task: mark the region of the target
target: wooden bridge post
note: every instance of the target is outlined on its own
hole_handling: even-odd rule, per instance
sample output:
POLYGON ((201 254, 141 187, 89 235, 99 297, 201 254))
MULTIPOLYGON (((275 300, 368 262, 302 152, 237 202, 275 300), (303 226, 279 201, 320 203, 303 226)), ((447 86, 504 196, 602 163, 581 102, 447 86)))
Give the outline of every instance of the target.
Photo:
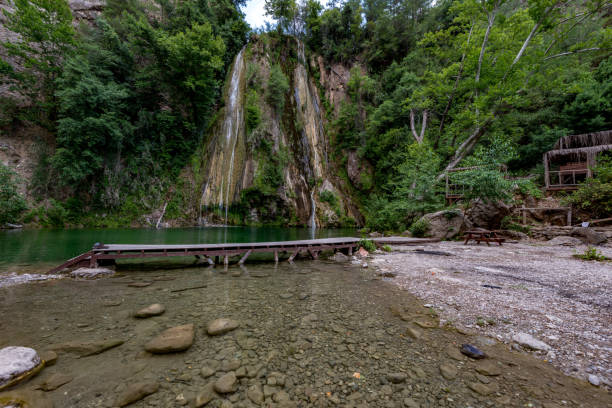
POLYGON ((353 247, 351 246, 349 246, 348 251, 348 256, 352 256, 353 252, 353 247))
POLYGON ((224 257, 224 264, 226 267, 229 263, 229 257, 230 256, 226 255, 224 257))
POLYGON ((274 251, 274 259, 275 263, 278 263, 279 262, 278 251, 274 251))
POLYGON ((297 248, 293 254, 289 257, 288 262, 293 263, 294 258, 297 256, 300 250, 299 247, 298 250, 297 248))
POLYGON ((248 250, 244 256, 240 259, 239 264, 239 265, 243 265, 246 260, 250 255, 252 252, 252 250, 248 250))

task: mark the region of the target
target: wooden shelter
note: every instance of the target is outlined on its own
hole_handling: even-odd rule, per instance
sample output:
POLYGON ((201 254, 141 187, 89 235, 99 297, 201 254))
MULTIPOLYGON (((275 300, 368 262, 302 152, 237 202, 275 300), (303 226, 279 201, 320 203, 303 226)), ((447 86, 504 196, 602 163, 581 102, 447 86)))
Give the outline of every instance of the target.
POLYGON ((545 153, 543 158, 545 173, 545 183, 547 191, 556 191, 577 189, 579 183, 584 180, 592 177, 592 169, 596 164, 596 158, 599 153, 606 151, 612 151, 612 130, 576 135, 571 135, 560 138, 555 145, 553 150, 545 153))

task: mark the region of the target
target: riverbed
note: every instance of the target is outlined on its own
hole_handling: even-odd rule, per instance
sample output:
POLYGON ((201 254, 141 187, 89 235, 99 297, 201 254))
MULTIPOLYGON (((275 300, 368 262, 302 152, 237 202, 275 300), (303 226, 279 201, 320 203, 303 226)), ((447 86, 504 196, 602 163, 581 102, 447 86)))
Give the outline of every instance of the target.
POLYGON ((140 382, 158 383, 158 391, 131 406, 140 407, 194 406, 195 399, 210 390, 210 385, 228 372, 239 373, 235 391, 224 394, 213 393, 207 406, 255 407, 252 396, 261 394, 264 406, 430 407, 505 406, 559 407, 563 406, 606 407, 612 403, 609 393, 567 376, 546 363, 511 349, 488 338, 435 327, 439 319, 418 300, 378 274, 376 268, 364 268, 359 264, 318 261, 301 261, 294 264, 252 264, 245 267, 192 267, 168 270, 161 265, 135 269, 123 265, 113 277, 89 281, 66 279, 0 288, 0 347, 15 345, 31 347, 39 351, 58 350, 58 362, 16 389, 30 391, 58 374, 70 377, 71 381, 42 396, 59 407, 112 407, 124 390, 140 382), (195 341, 187 351, 157 356, 144 351, 144 345, 164 329, 185 324, 195 324, 195 341), (96 342, 118 340, 124 343, 94 356, 80 357, 61 347, 70 342, 96 342), (238 329, 214 338, 205 332, 208 322, 225 317, 239 322, 238 329), (153 303, 164 304, 166 313, 146 319, 134 319, 133 312, 153 303), (483 361, 471 360, 458 352, 462 343, 474 344, 490 356, 483 361))
MULTIPOLYGON (((458 407, 612 407, 612 397, 606 390, 564 375, 551 364, 474 331, 457 329, 451 324, 440 325, 439 312, 397 285, 397 279, 380 276, 387 269, 377 266, 376 258, 340 261, 302 259, 293 264, 256 262, 240 267, 191 265, 175 260, 154 260, 145 264, 119 263, 115 275, 93 280, 57 279, 0 287, 0 348, 11 346, 32 347, 44 356, 51 349, 58 354, 57 362, 7 392, 29 400, 52 402, 55 407, 113 407, 135 387, 155 385, 157 391, 130 405, 136 407, 199 406, 197 402, 214 407, 458 407), (185 351, 161 355, 145 352, 145 345, 168 328, 189 324, 195 327, 194 343, 185 351), (233 319, 239 328, 218 336, 210 336, 206 329, 210 321, 221 318, 233 319), (134 318, 135 312, 156 302, 165 306, 164 314, 144 319, 134 318), (461 345, 468 343, 488 354, 484 360, 472 360, 459 352, 461 345), (236 379, 229 392, 211 391, 227 374, 236 379), (90 356, 81 350, 102 344, 116 346, 90 356)), ((91 239, 109 243, 235 242, 309 238, 313 231, 280 229, 202 231, 196 228, 161 232, 140 230, 116 233, 105 231, 56 232, 35 231, 15 243, 2 236, 3 261, 16 277, 25 272, 42 276, 46 268, 91 247, 91 239)), ((320 230, 317 237, 347 235, 348 231, 320 230)))

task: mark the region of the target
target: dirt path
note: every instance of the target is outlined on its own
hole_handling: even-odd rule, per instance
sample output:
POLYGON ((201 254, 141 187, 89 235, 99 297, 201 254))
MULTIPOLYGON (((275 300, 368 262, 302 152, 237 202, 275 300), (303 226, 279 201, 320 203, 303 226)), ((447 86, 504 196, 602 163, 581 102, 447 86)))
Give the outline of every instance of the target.
MULTIPOLYGON (((458 328, 491 336, 520 348, 511 338, 518 333, 527 333, 550 346, 551 350, 534 352, 541 358, 547 360, 567 374, 599 383, 603 386, 612 387, 612 263, 582 261, 571 257, 575 253, 584 251, 585 247, 570 248, 561 246, 547 246, 541 243, 507 244, 503 246, 466 245, 456 242, 442 242, 421 247, 396 247, 389 253, 375 255, 372 263, 382 271, 397 275, 393 281, 435 308, 440 314, 443 323, 449 323, 458 328)), ((599 248, 603 254, 612 258, 612 247, 599 248)))

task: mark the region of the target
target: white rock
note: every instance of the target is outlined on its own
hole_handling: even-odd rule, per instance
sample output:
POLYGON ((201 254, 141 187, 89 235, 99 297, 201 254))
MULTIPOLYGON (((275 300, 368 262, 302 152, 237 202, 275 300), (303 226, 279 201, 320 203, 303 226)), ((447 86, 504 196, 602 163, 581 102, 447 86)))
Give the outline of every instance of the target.
POLYGON ((37 353, 34 349, 23 347, 18 347, 13 346, 0 349, 0 387, 8 383, 15 378, 33 369, 41 364, 41 360, 37 353))
POLYGON ((82 278, 91 279, 103 276, 109 276, 115 273, 113 270, 105 268, 80 268, 71 272, 71 276, 77 278, 82 278))
POLYGON ((519 332, 519 333, 514 334, 512 340, 517 343, 523 346, 535 350, 548 351, 552 348, 549 345, 541 341, 526 333, 519 332))
POLYGON ((600 384, 600 380, 598 376, 593 374, 590 374, 588 377, 588 382, 595 386, 599 386, 600 384))

